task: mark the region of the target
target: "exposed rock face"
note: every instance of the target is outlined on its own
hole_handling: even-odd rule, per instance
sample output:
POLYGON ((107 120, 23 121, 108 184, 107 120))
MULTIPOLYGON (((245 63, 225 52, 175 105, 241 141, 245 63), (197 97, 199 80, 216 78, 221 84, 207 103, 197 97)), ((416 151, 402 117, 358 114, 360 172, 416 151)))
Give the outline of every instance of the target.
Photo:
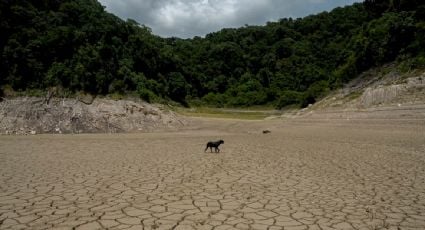
POLYGON ((126 100, 117 101, 105 99, 95 99, 90 104, 74 99, 66 99, 52 98, 48 102, 41 98, 26 98, 5 99, 0 104, 0 134, 27 134, 50 133, 106 133, 129 132, 148 132, 160 129, 171 129, 180 127, 185 125, 185 120, 181 117, 170 111, 144 102, 137 102, 126 100))
POLYGON ((364 107, 369 107, 373 105, 377 105, 391 102, 400 95, 407 89, 405 85, 392 85, 390 86, 383 86, 376 88, 367 88, 362 95, 360 99, 360 104, 364 107))
POLYGON ((406 79, 406 82, 402 84, 392 85, 383 85, 376 87, 370 87, 366 88, 362 95, 360 99, 360 105, 365 108, 375 105, 386 104, 396 102, 406 102, 403 100, 403 96, 408 96, 409 102, 413 102, 417 99, 422 99, 416 97, 421 95, 420 91, 421 92, 425 92, 425 73, 420 76, 406 79))
MULTIPOLYGON (((374 69, 363 74, 346 85, 341 89, 334 92, 310 107, 299 110, 285 112, 281 117, 290 118, 312 118, 323 119, 331 121, 334 119, 343 119, 347 120, 354 119, 410 119, 423 120, 425 117, 425 73, 422 69, 402 74, 396 71, 392 71, 387 74, 377 74, 374 69)), ((396 69, 391 66, 386 69, 396 69)))

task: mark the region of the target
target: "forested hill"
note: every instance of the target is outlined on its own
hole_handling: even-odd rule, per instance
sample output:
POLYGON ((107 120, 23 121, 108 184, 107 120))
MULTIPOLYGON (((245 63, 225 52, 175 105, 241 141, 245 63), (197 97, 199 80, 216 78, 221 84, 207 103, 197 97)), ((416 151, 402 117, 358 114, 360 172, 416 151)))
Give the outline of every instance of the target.
POLYGON ((405 62, 414 67, 425 66, 425 2, 421 0, 371 0, 300 19, 282 19, 277 22, 270 22, 263 26, 247 26, 236 29, 225 29, 208 35, 204 38, 196 37, 192 39, 164 38, 153 35, 150 29, 131 20, 124 21, 109 13, 95 0, 47 0, 41 1, 19 0, 2 0, 0 4, 0 83, 3 93, 12 91, 38 92, 55 86, 63 95, 72 95, 78 92, 85 92, 97 95, 115 95, 136 94, 148 101, 171 100, 185 104, 189 103, 219 106, 245 106, 271 104, 280 107, 293 104, 304 106, 314 101, 369 68, 393 61, 405 62))

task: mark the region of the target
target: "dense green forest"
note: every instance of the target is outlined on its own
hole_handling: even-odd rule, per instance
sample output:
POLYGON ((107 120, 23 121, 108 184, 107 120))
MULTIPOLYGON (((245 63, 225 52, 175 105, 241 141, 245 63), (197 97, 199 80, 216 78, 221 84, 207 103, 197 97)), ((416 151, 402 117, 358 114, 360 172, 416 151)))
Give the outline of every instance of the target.
POLYGON ((191 39, 163 38, 153 35, 148 27, 139 24, 133 20, 124 21, 108 12, 95 0, 1 0, 0 5, 0 84, 2 91, 27 92, 34 90, 42 91, 54 86, 71 95, 82 92, 98 95, 121 95, 134 94, 148 101, 159 101, 172 100, 184 105, 197 104, 216 106, 237 106, 270 105, 280 108, 289 105, 305 106, 314 102, 329 91, 337 88, 360 73, 373 67, 392 61, 406 61, 413 67, 425 66, 425 2, 420 0, 372 0, 298 19, 284 18, 276 22, 269 22, 264 26, 247 26, 235 29, 227 29, 191 39))

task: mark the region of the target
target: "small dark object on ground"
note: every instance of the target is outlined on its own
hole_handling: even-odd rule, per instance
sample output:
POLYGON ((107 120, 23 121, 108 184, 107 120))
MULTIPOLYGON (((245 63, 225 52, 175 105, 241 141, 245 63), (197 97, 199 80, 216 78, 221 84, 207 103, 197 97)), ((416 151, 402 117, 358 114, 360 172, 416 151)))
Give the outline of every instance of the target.
POLYGON ((267 134, 272 132, 269 130, 263 130, 263 134, 267 134))
POLYGON ((212 153, 212 149, 213 147, 215 148, 215 152, 218 153, 220 152, 219 145, 224 144, 224 141, 222 140, 220 140, 218 141, 213 142, 213 141, 208 142, 204 151, 205 153, 209 147, 211 151, 212 153))

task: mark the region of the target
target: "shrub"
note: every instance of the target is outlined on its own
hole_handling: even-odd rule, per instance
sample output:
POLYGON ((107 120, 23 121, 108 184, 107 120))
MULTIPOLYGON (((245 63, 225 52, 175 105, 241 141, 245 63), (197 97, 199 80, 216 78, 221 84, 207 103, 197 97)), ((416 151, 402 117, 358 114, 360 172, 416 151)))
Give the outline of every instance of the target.
POLYGON ((277 109, 281 109, 287 106, 292 105, 298 104, 300 103, 302 94, 298 92, 289 90, 284 90, 280 95, 280 97, 277 102, 276 107, 277 109))
POLYGON ((223 94, 218 94, 212 93, 210 92, 202 98, 202 101, 206 103, 207 104, 212 105, 218 107, 223 107, 224 103, 228 100, 226 100, 226 96, 223 94))
POLYGON ((309 104, 313 104, 319 99, 325 95, 329 92, 329 83, 325 81, 318 81, 311 85, 305 93, 304 92, 301 98, 301 107, 304 108, 308 106, 309 104))

